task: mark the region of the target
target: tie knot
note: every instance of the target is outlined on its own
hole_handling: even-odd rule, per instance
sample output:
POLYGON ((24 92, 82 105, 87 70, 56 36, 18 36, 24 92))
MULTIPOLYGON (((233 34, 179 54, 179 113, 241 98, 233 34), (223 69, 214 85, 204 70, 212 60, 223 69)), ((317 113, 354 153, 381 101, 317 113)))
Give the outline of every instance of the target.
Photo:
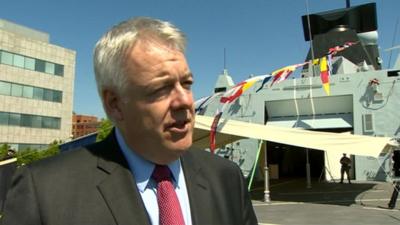
POLYGON ((157 182, 165 181, 166 180, 170 180, 171 178, 171 172, 168 166, 162 165, 156 165, 152 175, 152 178, 157 182))

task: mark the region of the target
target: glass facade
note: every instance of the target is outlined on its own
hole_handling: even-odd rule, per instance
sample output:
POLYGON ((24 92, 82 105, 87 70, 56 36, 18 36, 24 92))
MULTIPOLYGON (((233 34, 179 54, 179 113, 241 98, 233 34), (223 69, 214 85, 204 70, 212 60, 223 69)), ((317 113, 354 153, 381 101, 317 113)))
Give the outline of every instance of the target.
POLYGON ((23 56, 19 55, 13 55, 13 65, 17 67, 24 68, 25 64, 25 62, 23 61, 25 61, 23 56))
POLYGON ((18 84, 12 83, 11 86, 11 96, 20 97, 22 96, 23 88, 23 86, 18 84))
POLYGON ((12 54, 8 52, 0 51, 0 62, 3 64, 9 65, 13 65, 13 54, 12 54))
POLYGON ((51 62, 45 61, 40 59, 36 59, 18 54, 11 53, 3 50, 0 50, 0 63, 26 69, 29 70, 60 76, 64 76, 64 66, 62 65, 51 62))
POLYGON ((0 82, 0 94, 3 95, 10 95, 11 91, 11 83, 5 82, 0 82))
POLYGON ((38 144, 20 143, 0 143, 0 145, 6 144, 11 147, 10 148, 15 150, 17 151, 34 150, 42 150, 48 148, 49 145, 45 144, 38 144))
POLYGON ((14 144, 17 145, 17 151, 34 150, 42 150, 47 148, 48 146, 49 145, 41 144, 30 144, 22 143, 24 144, 20 143, 22 144, 14 144))
POLYGON ((35 70, 35 59, 27 57, 25 57, 25 63, 24 68, 25 68, 29 70, 35 70))
POLYGON ((22 97, 41 100, 61 103, 62 101, 62 93, 61 91, 48 89, 43 88, 24 85, 13 83, 2 81, 0 79, 0 95, 5 95, 9 96, 22 97))
POLYGON ((7 112, 0 112, 0 125, 11 126, 29 127, 34 128, 58 129, 60 129, 61 122, 61 118, 35 115, 24 114, 7 112))

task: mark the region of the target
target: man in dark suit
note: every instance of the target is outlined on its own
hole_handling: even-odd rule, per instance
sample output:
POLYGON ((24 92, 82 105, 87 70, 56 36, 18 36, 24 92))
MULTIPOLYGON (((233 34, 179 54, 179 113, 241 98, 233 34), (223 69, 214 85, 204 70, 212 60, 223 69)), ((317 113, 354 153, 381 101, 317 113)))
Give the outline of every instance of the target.
MULTIPOLYGON (((204 151, 191 149, 194 120, 194 106, 191 88, 193 77, 185 58, 185 37, 177 28, 168 22, 143 17, 128 20, 114 27, 101 38, 96 45, 94 56, 94 65, 98 89, 105 111, 116 127, 104 141, 63 154, 20 169, 14 178, 12 187, 7 197, 2 220, 2 225, 34 225, 38 224, 55 225, 71 224, 94 225, 163 224, 164 218, 161 214, 167 207, 160 207, 159 188, 160 181, 153 178, 155 168, 166 166, 172 175, 168 182, 173 184, 174 195, 178 202, 179 214, 182 219, 181 224, 258 224, 256 219, 241 171, 235 164, 204 151)), ((167 224, 178 224, 173 221, 167 224)))

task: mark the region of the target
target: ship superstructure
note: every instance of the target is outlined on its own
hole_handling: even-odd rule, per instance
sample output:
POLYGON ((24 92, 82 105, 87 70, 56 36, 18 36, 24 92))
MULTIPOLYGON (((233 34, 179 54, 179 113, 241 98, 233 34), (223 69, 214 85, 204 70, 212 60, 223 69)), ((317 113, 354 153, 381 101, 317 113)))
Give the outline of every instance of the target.
MULTIPOLYGON (((295 78, 290 77, 282 82, 268 83, 259 91, 261 83, 253 86, 234 101, 225 109, 222 117, 255 123, 339 133, 346 132, 360 135, 394 137, 400 137, 400 76, 400 57, 391 69, 382 69, 382 61, 379 55, 378 38, 375 3, 302 16, 304 28, 305 40, 312 41, 312 46, 306 57, 305 62, 310 62, 303 67, 300 75, 295 78), (314 60, 325 56, 331 47, 343 47, 344 43, 353 43, 334 55, 330 61, 329 94, 324 88, 320 78, 321 68, 314 60)), ((306 176, 305 166, 307 158, 311 166, 311 177, 329 180, 340 179, 340 168, 339 159, 345 151, 337 153, 331 153, 276 143, 268 142, 266 146, 268 163, 271 178, 292 177, 306 176)), ((230 159, 239 164, 247 177, 251 177, 260 147, 260 140, 243 139, 216 150, 217 154, 230 159)), ((386 154, 377 159, 372 157, 358 156, 352 155, 353 164, 351 171, 354 180, 389 180, 390 168, 389 158, 386 154)), ((220 97, 233 85, 229 82, 224 82, 228 85, 224 88, 220 81, 215 89, 216 93, 198 108, 197 114, 213 116, 220 107, 220 97)), ((224 70, 224 80, 232 80, 224 70)))

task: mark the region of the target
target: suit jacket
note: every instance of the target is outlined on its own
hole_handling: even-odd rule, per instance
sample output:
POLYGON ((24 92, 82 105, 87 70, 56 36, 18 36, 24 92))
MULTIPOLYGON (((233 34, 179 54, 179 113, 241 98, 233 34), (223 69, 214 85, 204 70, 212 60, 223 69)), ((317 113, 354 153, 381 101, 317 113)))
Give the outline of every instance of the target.
MULTIPOLYGON (((2 218, 0 224, 7 225, 106 225, 145 225, 150 224, 149 219, 135 181, 130 171, 127 163, 118 145, 113 132, 104 141, 65 153, 33 164, 19 169, 14 177, 12 186, 7 196, 2 218)), ((201 150, 188 150, 181 158, 187 186, 193 225, 227 224, 231 225, 258 224, 240 169, 232 162, 201 150)))

